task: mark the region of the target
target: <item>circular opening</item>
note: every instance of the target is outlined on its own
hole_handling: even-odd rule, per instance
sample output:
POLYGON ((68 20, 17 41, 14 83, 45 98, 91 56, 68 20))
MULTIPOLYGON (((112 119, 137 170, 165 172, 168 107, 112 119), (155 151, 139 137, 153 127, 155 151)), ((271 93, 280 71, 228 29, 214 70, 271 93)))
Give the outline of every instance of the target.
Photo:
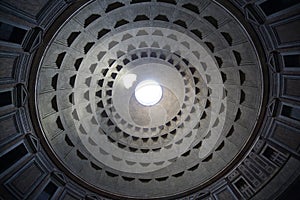
POLYGON ((152 80, 147 80, 140 82, 135 89, 135 96, 138 102, 143 105, 146 106, 151 106, 156 104, 161 100, 162 96, 162 87, 156 82, 152 80))

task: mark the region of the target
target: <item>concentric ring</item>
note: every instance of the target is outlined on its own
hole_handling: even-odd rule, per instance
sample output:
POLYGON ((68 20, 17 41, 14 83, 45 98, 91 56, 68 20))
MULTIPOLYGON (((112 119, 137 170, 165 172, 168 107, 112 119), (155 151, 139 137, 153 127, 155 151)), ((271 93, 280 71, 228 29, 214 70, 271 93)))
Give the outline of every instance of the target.
POLYGON ((250 138, 258 117, 262 100, 262 75, 259 59, 251 40, 240 23, 222 7, 212 1, 187 1, 182 2, 172 1, 151 2, 133 0, 127 3, 104 1, 91 2, 80 10, 61 27, 44 53, 36 85, 38 86, 37 105, 42 128, 45 138, 53 152, 60 161, 71 173, 76 174, 81 180, 100 191, 137 199, 171 197, 191 190, 204 184, 217 175, 232 162, 250 138), (146 106, 141 105, 135 97, 135 88, 153 76, 162 88, 163 97, 156 102, 146 106))

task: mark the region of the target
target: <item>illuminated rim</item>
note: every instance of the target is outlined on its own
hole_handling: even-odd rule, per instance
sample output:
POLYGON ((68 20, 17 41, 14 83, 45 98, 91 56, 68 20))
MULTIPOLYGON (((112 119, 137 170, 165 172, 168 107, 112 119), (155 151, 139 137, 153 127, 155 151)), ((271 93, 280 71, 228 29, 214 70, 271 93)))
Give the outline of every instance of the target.
POLYGON ((162 96, 162 87, 156 82, 152 80, 147 80, 140 82, 135 89, 135 96, 138 102, 143 105, 146 106, 152 106, 156 104, 161 100, 162 96))

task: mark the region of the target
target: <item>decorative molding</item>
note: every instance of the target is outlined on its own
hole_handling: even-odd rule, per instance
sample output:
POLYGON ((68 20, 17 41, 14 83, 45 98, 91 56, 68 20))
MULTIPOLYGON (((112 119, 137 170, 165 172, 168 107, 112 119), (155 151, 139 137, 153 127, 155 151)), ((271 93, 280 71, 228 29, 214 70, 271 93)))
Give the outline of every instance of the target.
POLYGON ((247 20, 252 24, 256 26, 258 26, 262 25, 264 21, 263 20, 256 11, 253 5, 251 4, 246 4, 248 5, 244 6, 244 14, 246 18, 246 20, 247 20))
POLYGON ((25 137, 26 137, 29 144, 34 153, 36 153, 40 151, 40 144, 39 139, 35 136, 29 133, 29 134, 26 135, 25 137))
POLYGON ((66 186, 67 180, 67 179, 64 173, 63 173, 59 171, 54 171, 51 173, 54 178, 60 183, 64 186, 65 184, 66 186))
POLYGON ((39 27, 34 27, 34 28, 30 30, 25 39, 23 44, 24 48, 24 51, 27 52, 31 53, 37 49, 38 47, 42 42, 43 30, 39 27))
POLYGON ((273 98, 267 106, 268 116, 273 117, 276 115, 276 112, 278 108, 278 100, 277 98, 273 98))

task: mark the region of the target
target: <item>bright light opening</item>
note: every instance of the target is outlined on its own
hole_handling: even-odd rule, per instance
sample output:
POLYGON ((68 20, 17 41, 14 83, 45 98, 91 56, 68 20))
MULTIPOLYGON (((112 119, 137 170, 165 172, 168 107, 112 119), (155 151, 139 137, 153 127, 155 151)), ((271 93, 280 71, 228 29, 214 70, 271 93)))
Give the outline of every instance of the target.
POLYGON ((162 87, 156 82, 152 80, 146 80, 141 82, 140 82, 135 89, 135 96, 138 102, 146 106, 151 106, 156 104, 161 100, 162 96, 162 87))

